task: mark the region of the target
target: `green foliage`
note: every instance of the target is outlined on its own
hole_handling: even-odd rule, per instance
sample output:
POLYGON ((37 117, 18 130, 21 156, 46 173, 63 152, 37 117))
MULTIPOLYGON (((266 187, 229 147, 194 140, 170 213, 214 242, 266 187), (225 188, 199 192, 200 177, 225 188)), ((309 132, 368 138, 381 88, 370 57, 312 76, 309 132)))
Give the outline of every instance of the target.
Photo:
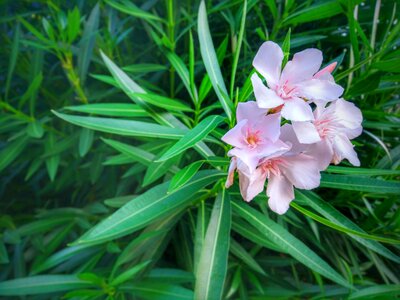
POLYGON ((227 1, 147 1, 107 0, 57 1, 6 1, 0 5, 1 18, 0 137, 0 299, 394 299, 400 295, 400 229, 399 62, 400 27, 397 1, 227 1), (354 168, 345 164, 329 167, 322 175, 321 187, 313 191, 296 190, 296 198, 287 214, 281 217, 268 211, 265 193, 249 203, 242 202, 237 184, 227 191, 223 186, 229 161, 226 156, 228 149, 219 139, 235 122, 234 112, 238 102, 253 100, 250 78, 253 72, 252 60, 263 40, 272 40, 283 46, 285 63, 294 52, 313 47, 323 50, 325 65, 336 61, 335 80, 345 87, 344 98, 362 108, 364 133, 354 141, 362 167, 354 168))

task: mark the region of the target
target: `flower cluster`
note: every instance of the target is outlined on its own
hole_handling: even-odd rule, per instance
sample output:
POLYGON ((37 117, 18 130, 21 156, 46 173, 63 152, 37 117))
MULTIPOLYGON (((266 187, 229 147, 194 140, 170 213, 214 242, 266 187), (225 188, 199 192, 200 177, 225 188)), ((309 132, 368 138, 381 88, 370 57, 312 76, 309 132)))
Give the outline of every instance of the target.
POLYGON ((322 52, 316 49, 307 49, 294 55, 282 70, 283 53, 280 47, 275 43, 268 41, 261 46, 253 61, 253 65, 266 81, 266 86, 256 72, 251 78, 256 100, 238 104, 236 113, 237 125, 224 135, 222 140, 234 147, 227 153, 231 158, 226 187, 233 185, 235 170, 238 174, 240 190, 245 201, 250 201, 262 191, 267 180, 267 193, 269 207, 278 214, 283 214, 288 210, 290 202, 294 199, 294 187, 301 189, 313 189, 320 185, 320 172, 326 169, 331 162, 337 164, 344 159, 356 166, 361 165, 350 141, 362 133, 362 116, 359 109, 353 104, 340 98, 344 89, 335 82, 331 74, 336 66, 336 62, 320 70, 322 62, 322 52), (290 121, 281 126, 282 118, 290 121))

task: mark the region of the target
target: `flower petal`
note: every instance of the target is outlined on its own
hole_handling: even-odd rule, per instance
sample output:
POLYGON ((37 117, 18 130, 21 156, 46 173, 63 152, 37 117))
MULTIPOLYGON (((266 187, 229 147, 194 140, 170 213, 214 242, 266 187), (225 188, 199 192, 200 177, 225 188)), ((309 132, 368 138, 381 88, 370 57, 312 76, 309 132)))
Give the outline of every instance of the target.
POLYGON ((294 99, 286 100, 281 112, 282 115, 285 119, 293 121, 310 121, 314 120, 314 118, 311 107, 304 100, 297 98, 292 98, 294 99))
POLYGON ((314 79, 304 81, 296 85, 296 94, 301 97, 312 100, 316 100, 331 101, 338 99, 343 93, 344 89, 339 85, 333 82, 326 80, 314 79))
POLYGON ((247 126, 248 121, 245 119, 243 120, 242 120, 238 123, 221 138, 222 141, 235 147, 246 147, 243 136, 243 128, 247 126))
POLYGON ((287 144, 291 144, 291 148, 289 152, 287 152, 288 155, 292 155, 297 154, 306 150, 308 146, 309 145, 302 144, 299 142, 297 137, 293 129, 293 126, 289 124, 284 124, 281 128, 281 134, 280 139, 287 144))
POLYGON ((353 144, 350 141, 345 135, 340 134, 335 136, 333 146, 334 156, 334 160, 335 164, 337 164, 343 159, 347 159, 352 165, 356 166, 360 166, 360 162, 358 158, 357 153, 355 152, 353 144))
POLYGON ((266 80, 269 86, 272 87, 276 85, 279 81, 281 70, 282 61, 284 56, 282 51, 280 47, 276 43, 269 41, 264 42, 258 51, 253 61, 253 65, 257 70, 266 80))
POLYGON ((301 189, 307 189, 307 190, 315 188, 320 185, 320 171, 318 161, 312 157, 304 154, 299 154, 299 155, 284 157, 284 163, 280 164, 280 168, 283 173, 294 186, 301 189))
POLYGON ((267 139, 273 142, 277 141, 280 135, 280 129, 281 117, 279 113, 275 113, 277 114, 272 114, 259 118, 258 121, 255 126, 255 129, 257 129, 262 133, 262 137, 267 139))
POLYGON ((258 150, 259 154, 259 157, 263 159, 271 158, 280 156, 290 150, 291 146, 285 143, 280 140, 278 140, 274 143, 267 143, 263 145, 260 145, 258 150))
POLYGON ((257 74, 253 74, 251 78, 254 94, 257 101, 257 103, 260 108, 269 109, 277 107, 282 104, 283 104, 283 100, 272 90, 266 87, 258 76, 257 74))
POLYGON ((352 139, 358 136, 362 132, 362 128, 361 124, 363 120, 362 114, 359 108, 357 108, 354 104, 343 99, 339 99, 332 104, 334 107, 334 112, 337 119, 339 119, 339 123, 343 126, 349 129, 348 133, 348 137, 352 139))
POLYGON ((312 157, 317 161, 319 170, 324 171, 328 167, 332 160, 333 156, 333 151, 332 147, 330 143, 327 139, 322 139, 320 142, 310 145, 309 146, 305 152, 305 154, 306 154, 312 157))
POLYGON ((233 185, 234 179, 234 173, 237 167, 237 158, 233 156, 230 162, 227 179, 225 183, 225 187, 228 188, 233 185))
POLYGON ((333 62, 316 73, 313 77, 314 78, 326 80, 334 81, 333 77, 331 74, 335 69, 337 65, 337 62, 333 62))
POLYGON ((240 122, 245 119, 248 120, 249 124, 255 123, 258 119, 263 117, 267 114, 268 110, 259 108, 259 107, 255 101, 250 101, 246 102, 242 102, 238 103, 236 114, 237 120, 237 122, 240 122))
POLYGON ((315 73, 319 70, 322 62, 322 52, 317 49, 310 48, 295 54, 292 60, 287 63, 282 73, 280 82, 284 84, 286 82, 293 84, 306 80, 311 79, 315 73))
POLYGON ((258 164, 260 159, 260 155, 257 151, 249 149, 245 149, 233 148, 228 153, 229 156, 235 156, 241 160, 247 167, 249 171, 248 172, 250 173, 254 172, 258 164))
POLYGON ((256 171, 249 175, 239 171, 239 183, 240 191, 242 196, 245 201, 249 202, 260 193, 263 191, 266 178, 266 175, 259 169, 256 170, 256 171))
POLYGON ((286 177, 282 176, 271 175, 268 180, 267 190, 267 194, 269 198, 268 204, 271 210, 281 215, 288 211, 290 202, 294 199, 294 192, 293 185, 288 181, 286 177))
POLYGON ((305 144, 311 144, 319 142, 321 139, 318 132, 316 128, 312 122, 299 122, 293 121, 292 123, 293 129, 300 143, 305 144))

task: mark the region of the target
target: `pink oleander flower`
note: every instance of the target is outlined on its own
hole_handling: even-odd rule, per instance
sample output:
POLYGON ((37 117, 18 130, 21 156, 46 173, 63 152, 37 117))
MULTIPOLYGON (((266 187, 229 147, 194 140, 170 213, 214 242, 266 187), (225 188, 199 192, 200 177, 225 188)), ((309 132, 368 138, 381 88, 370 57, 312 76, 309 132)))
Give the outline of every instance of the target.
POLYGON ((311 122, 292 122, 294 131, 299 142, 303 144, 310 144, 304 152, 315 157, 316 157, 320 165, 320 170, 325 170, 332 161, 336 165, 346 158, 353 166, 360 166, 360 162, 350 140, 355 138, 362 133, 362 128, 361 124, 363 119, 361 112, 354 104, 343 99, 338 99, 325 108, 323 107, 317 107, 314 112, 315 121, 311 122))
MULTIPOLYGON (((292 149, 288 148, 284 151, 278 152, 261 160, 257 168, 252 173, 239 158, 233 157, 229 168, 229 172, 226 184, 228 188, 233 182, 233 175, 236 168, 239 175, 239 183, 241 195, 245 201, 250 201, 264 190, 265 181, 268 180, 267 189, 267 194, 269 198, 268 202, 270 209, 279 214, 283 214, 288 210, 290 202, 294 199, 294 187, 302 189, 312 189, 318 187, 320 183, 319 163, 312 157, 302 153, 297 148, 295 140, 292 149)), ((283 137, 285 142, 291 144, 291 134, 283 137)), ((285 124, 284 128, 291 125, 285 124)))
POLYGON ((268 156, 280 151, 287 149, 287 145, 278 139, 280 134, 280 123, 281 119, 279 114, 274 114, 266 115, 267 110, 259 108, 254 100, 244 103, 239 103, 237 109, 237 125, 225 134, 222 138, 223 141, 235 147, 228 152, 229 156, 237 157, 241 162, 247 166, 249 172, 253 172, 259 163, 260 159, 268 156))
POLYGON ((319 104, 325 104, 330 101, 338 99, 343 93, 343 88, 335 83, 331 74, 335 67, 336 63, 331 64, 319 71, 322 61, 322 52, 317 49, 307 49, 295 54, 292 60, 288 61, 282 72, 281 69, 284 55, 280 47, 275 42, 267 41, 261 46, 253 61, 253 65, 256 69, 266 80, 268 87, 264 85, 262 81, 256 73, 251 78, 255 96, 257 103, 260 108, 267 109, 274 111, 281 111, 282 116, 287 120, 296 121, 309 121, 314 119, 311 107, 306 101, 313 101, 319 104))

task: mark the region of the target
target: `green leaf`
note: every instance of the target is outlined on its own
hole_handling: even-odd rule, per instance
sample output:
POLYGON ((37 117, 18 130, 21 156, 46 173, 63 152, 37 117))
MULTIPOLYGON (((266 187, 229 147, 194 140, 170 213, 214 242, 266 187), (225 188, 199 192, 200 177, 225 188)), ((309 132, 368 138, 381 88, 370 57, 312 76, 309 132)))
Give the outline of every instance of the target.
POLYGON ((41 123, 37 121, 36 121, 29 123, 27 128, 27 132, 29 136, 34 138, 41 139, 39 138, 43 137, 44 131, 41 123))
POLYGON ((348 299, 350 300, 357 299, 380 299, 379 296, 384 297, 386 298, 392 296, 393 298, 391 299, 394 299, 398 297, 395 297, 400 295, 400 286, 399 284, 395 285, 391 285, 387 284, 388 285, 380 285, 368 287, 351 293, 348 299))
POLYGON ((78 8, 76 6, 73 10, 68 12, 68 17, 67 15, 68 22, 67 26, 68 32, 67 30, 68 35, 68 39, 69 43, 72 43, 75 39, 79 33, 80 29, 80 12, 78 8))
POLYGON ((218 195, 213 208, 202 249, 199 262, 197 269, 195 289, 195 299, 221 299, 228 265, 228 261, 231 221, 231 209, 229 197, 225 189, 223 189, 218 195))
POLYGON ((179 300, 193 300, 193 291, 182 287, 178 285, 173 285, 164 283, 152 282, 142 282, 132 285, 121 286, 120 290, 124 291, 139 297, 146 300, 172 300, 170 299, 179 300))
POLYGON ((144 64, 139 64, 129 65, 122 68, 124 71, 132 73, 146 73, 155 72, 164 71, 168 69, 166 65, 157 64, 153 64, 143 63, 144 64))
POLYGON ((9 63, 6 82, 5 85, 5 99, 8 99, 8 95, 10 87, 11 82, 15 68, 17 62, 19 50, 20 41, 21 35, 20 24, 21 23, 17 22, 14 31, 14 37, 13 41, 10 55, 9 59, 9 63))
POLYGON ((326 1, 324 2, 315 4, 294 13, 290 15, 290 16, 283 20, 284 24, 296 24, 309 22, 317 20, 326 19, 336 15, 342 13, 342 9, 340 1, 326 1))
POLYGON ((174 176, 171 180, 170 185, 167 192, 171 192, 182 186, 194 176, 198 171, 202 165, 203 165, 204 161, 198 161, 189 165, 182 169, 177 173, 174 176))
POLYGON ((217 171, 207 171, 199 171, 186 185, 171 193, 167 193, 169 182, 161 184, 147 191, 143 194, 137 197, 125 205, 110 216, 94 227, 73 244, 97 244, 129 234, 143 227, 156 219, 169 214, 184 206, 190 201, 194 200, 193 194, 225 175, 224 173, 217 171))
POLYGON ((197 143, 203 139, 221 123, 224 119, 223 117, 214 115, 206 118, 199 123, 196 127, 192 129, 187 133, 162 156, 158 161, 163 161, 175 156, 194 146, 197 143))
MULTIPOLYGON (((319 197, 314 193, 307 191, 302 191, 296 190, 296 200, 298 200, 305 203, 316 211, 335 224, 345 228, 359 233, 365 235, 370 238, 374 236, 370 236, 363 230, 349 219, 338 211, 330 204, 319 197)), ((400 262, 400 258, 389 250, 377 242, 372 240, 365 239, 359 235, 355 235, 353 232, 347 232, 349 236, 350 236, 361 244, 370 249, 398 263, 400 262)))
POLYGON ((284 54, 284 56, 282 64, 282 68, 285 66, 288 60, 290 53, 290 42, 291 32, 291 28, 289 28, 289 29, 282 44, 282 50, 284 54))
POLYGON ((171 64, 177 72, 183 83, 188 92, 192 99, 196 104, 197 100, 197 95, 196 91, 192 91, 191 83, 190 78, 189 71, 184 63, 181 58, 174 53, 170 52, 167 52, 166 55, 171 64))
POLYGON ((150 93, 135 93, 131 95, 134 97, 138 97, 144 101, 152 105, 165 109, 169 111, 194 111, 190 107, 180 101, 166 97, 150 93))
POLYGON ((392 59, 376 62, 373 64, 372 65, 373 68, 383 71, 388 72, 399 73, 400 71, 400 59, 398 58, 394 58, 396 59, 392 59))
POLYGON ((28 295, 45 294, 57 292, 63 292, 83 288, 90 287, 90 284, 82 280, 78 279, 76 275, 39 275, 35 276, 10 280, 0 282, 0 296, 15 296, 28 295))
POLYGON ((400 183, 393 181, 388 181, 372 178, 340 175, 322 174, 321 183, 321 187, 333 188, 347 190, 375 193, 394 194, 400 194, 400 183))
POLYGON ((230 251, 245 264, 255 271, 263 275, 267 275, 257 261, 253 258, 251 254, 246 251, 240 244, 233 239, 231 239, 230 247, 230 251))
POLYGON ((326 172, 331 173, 350 175, 362 175, 371 176, 390 175, 400 175, 400 170, 377 169, 363 168, 344 167, 340 166, 329 166, 326 172))
POLYGON ((93 132, 92 130, 85 128, 83 128, 80 133, 78 151, 79 149, 79 154, 82 158, 83 157, 87 154, 91 147, 93 143, 94 130, 93 132))
POLYGON ((260 233, 267 237, 274 243, 280 247, 297 260, 312 270, 343 286, 351 288, 351 285, 327 263, 301 241, 295 237, 283 227, 256 210, 252 208, 247 204, 240 200, 236 200, 232 202, 234 210, 244 219, 260 231, 260 233))
POLYGON ((128 156, 134 160, 139 162, 147 166, 153 161, 155 156, 151 153, 137 147, 133 146, 117 141, 109 139, 102 139, 105 143, 120 152, 128 156))
POLYGON ((94 114, 106 116, 121 117, 148 117, 149 115, 145 110, 138 105, 134 104, 124 103, 97 103, 95 104, 90 104, 75 106, 69 106, 63 108, 72 111, 94 114))
MULTIPOLYGON (((53 154, 47 158, 45 162, 49 177, 51 181, 54 181, 59 165, 60 159, 60 155, 58 154, 53 154)), ((56 142, 54 134, 50 132, 46 141, 45 146, 45 151, 48 152, 52 151, 55 147, 56 142)))
POLYGON ((136 5, 129 1, 122 0, 118 1, 110 0, 106 0, 106 3, 112 7, 125 13, 133 16, 137 18, 143 19, 147 21, 152 21, 165 22, 163 19, 159 17, 145 11, 137 7, 136 5))
POLYGON ((74 246, 63 249, 55 253, 47 258, 46 260, 32 268, 31 274, 34 275, 54 267, 69 260, 69 259, 78 260, 80 257, 87 258, 95 254, 99 251, 99 247, 88 247, 84 245, 77 245, 79 246, 74 246))
POLYGON ((25 137, 22 137, 12 142, 0 152, 0 158, 1 156, 0 165, 0 172, 2 171, 18 157, 25 148, 27 144, 27 140, 29 140, 25 137))
POLYGON ((93 53, 93 49, 96 41, 96 35, 98 31, 100 13, 99 4, 97 3, 93 8, 90 13, 89 17, 84 26, 84 30, 81 39, 79 43, 79 54, 77 58, 77 63, 79 79, 80 79, 81 85, 84 85, 87 75, 88 70, 93 53))
POLYGON ((131 268, 130 269, 123 272, 110 282, 110 285, 114 286, 118 286, 128 280, 132 280, 135 276, 137 274, 147 266, 148 266, 151 261, 147 261, 140 263, 131 268))
MULTIPOLYGON (((169 171, 170 171, 173 166, 177 164, 180 158, 179 156, 176 156, 169 159, 159 162, 158 162, 156 157, 154 161, 150 163, 148 167, 144 177, 142 186, 146 186, 152 183, 164 175, 169 171)), ((163 153, 169 149, 169 145, 167 147, 158 157, 162 156, 163 153)))
POLYGON ((86 117, 64 114, 53 111, 52 112, 57 116, 66 121, 79 126, 94 130, 126 136, 161 138, 170 139, 178 139, 183 136, 185 131, 181 129, 177 129, 146 122, 116 119, 92 117, 86 117))
POLYGON ((202 0, 199 7, 198 20, 198 32, 200 47, 201 54, 206 69, 209 76, 214 89, 223 108, 228 117, 230 121, 232 118, 232 113, 233 105, 229 98, 228 94, 222 75, 218 62, 214 46, 212 40, 208 23, 207 17, 207 13, 205 4, 204 0, 202 0))

